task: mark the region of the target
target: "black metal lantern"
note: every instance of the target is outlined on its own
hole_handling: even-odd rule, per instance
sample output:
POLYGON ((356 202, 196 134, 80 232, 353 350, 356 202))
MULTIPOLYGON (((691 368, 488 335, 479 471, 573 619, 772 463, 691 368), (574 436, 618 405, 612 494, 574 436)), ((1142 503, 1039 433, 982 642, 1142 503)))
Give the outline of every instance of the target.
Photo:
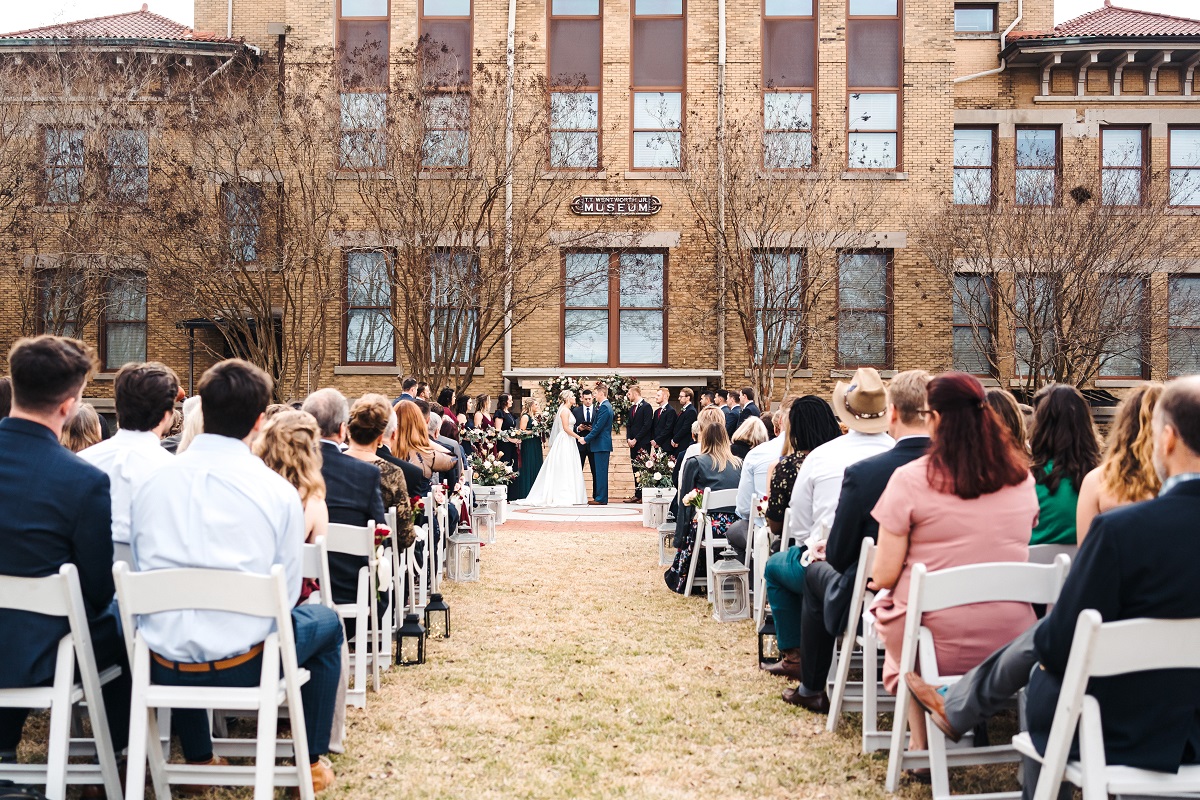
POLYGON ((760 664, 769 664, 779 662, 781 658, 777 642, 775 625, 772 614, 768 613, 765 617, 762 625, 758 632, 758 656, 760 664))
POLYGON ((426 630, 417 614, 411 613, 405 615, 404 621, 397 633, 397 643, 395 663, 400 666, 420 665, 425 663, 426 630))
POLYGON ((435 592, 430 595, 430 600, 424 611, 424 623, 427 637, 450 638, 450 608, 445 601, 441 593, 435 592))

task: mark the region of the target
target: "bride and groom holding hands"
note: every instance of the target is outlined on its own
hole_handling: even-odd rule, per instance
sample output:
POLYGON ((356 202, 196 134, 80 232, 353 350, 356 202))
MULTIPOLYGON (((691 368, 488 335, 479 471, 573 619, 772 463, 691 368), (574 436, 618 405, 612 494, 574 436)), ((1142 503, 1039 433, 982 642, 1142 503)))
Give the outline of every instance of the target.
POLYGON ((589 504, 606 505, 608 501, 608 483, 609 461, 612 449, 613 408, 607 397, 607 388, 601 383, 594 392, 597 403, 576 409, 576 396, 568 389, 559 394, 560 404, 551 430, 547 457, 529 494, 516 504, 540 507, 568 506, 589 504), (582 463, 586 456, 591 456, 593 475, 593 500, 588 501, 582 463), (588 451, 580 452, 585 445, 588 451))

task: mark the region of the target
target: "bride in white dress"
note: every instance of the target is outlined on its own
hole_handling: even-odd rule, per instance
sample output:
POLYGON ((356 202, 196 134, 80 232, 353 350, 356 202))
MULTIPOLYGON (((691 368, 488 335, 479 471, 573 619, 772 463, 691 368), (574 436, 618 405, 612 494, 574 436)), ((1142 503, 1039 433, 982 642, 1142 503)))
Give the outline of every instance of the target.
POLYGON ((560 403, 550 435, 548 454, 536 479, 526 498, 516 501, 514 505, 541 507, 552 507, 586 505, 587 498, 582 466, 577 445, 583 443, 584 439, 573 432, 574 420, 571 409, 575 404, 574 394, 566 389, 559 395, 560 403))

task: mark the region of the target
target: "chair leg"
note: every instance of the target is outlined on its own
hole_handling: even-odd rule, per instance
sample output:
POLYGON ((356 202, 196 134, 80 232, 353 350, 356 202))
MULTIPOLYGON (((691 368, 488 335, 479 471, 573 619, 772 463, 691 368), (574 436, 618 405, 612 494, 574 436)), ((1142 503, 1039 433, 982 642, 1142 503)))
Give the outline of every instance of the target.
POLYGON ((277 634, 273 634, 266 639, 262 659, 262 675, 260 683, 255 764, 255 783, 254 800, 273 800, 275 771, 276 737, 278 718, 277 690, 280 658, 277 634))
MULTIPOLYGON (((826 730, 833 733, 839 724, 851 669, 853 652, 857 638, 853 635, 844 635, 840 638, 840 650, 835 644, 834 687, 830 702, 830 710, 827 716, 826 730)), ((863 730, 866 730, 865 692, 867 683, 864 675, 864 709, 863 730)))
MULTIPOLYGON (((148 683, 148 657, 143 645, 139 641, 135 654, 133 667, 129 741, 127 755, 126 790, 125 798, 142 798, 144 794, 147 759, 163 761, 163 754, 160 748, 157 721, 152 717, 153 711, 146 706, 146 690, 148 683)), ((152 768, 155 796, 161 798, 170 797, 165 778, 152 768)))
POLYGON ((948 800, 950 793, 946 739, 940 730, 932 723, 927 715, 923 715, 926 723, 928 750, 932 788, 932 800, 948 800))
MULTIPOLYGON (((905 681, 901 680, 898 685, 889 752, 889 757, 885 787, 887 792, 895 792, 899 784, 901 773, 904 767, 907 726, 908 715, 907 711, 910 700, 908 687, 905 681)), ((864 685, 864 700, 868 694, 864 685)), ((864 670, 866 666, 864 657, 864 670)))
MULTIPOLYGON (((51 800, 66 800, 66 777, 69 748, 71 708, 69 693, 71 688, 66 686, 66 692, 60 692, 56 686, 55 697, 51 710, 47 763, 46 796, 51 800)), ((67 671, 66 676, 71 677, 73 672, 67 671)))

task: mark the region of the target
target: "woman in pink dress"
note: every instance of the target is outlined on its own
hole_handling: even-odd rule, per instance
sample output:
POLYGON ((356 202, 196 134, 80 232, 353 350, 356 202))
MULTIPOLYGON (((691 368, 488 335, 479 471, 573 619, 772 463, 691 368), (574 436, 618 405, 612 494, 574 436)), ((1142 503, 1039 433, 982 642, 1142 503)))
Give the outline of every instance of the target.
MULTIPOLYGON (((872 514, 880 526, 877 556, 871 576, 881 590, 871 609, 877 619, 876 630, 885 647, 884 686, 892 695, 896 692, 912 564, 923 563, 931 571, 979 563, 1027 561, 1030 536, 1038 516, 1038 501, 1027 459, 987 403, 984 388, 976 378, 956 372, 934 378, 927 389, 934 438, 929 454, 895 471, 872 514)), ((939 670, 946 675, 963 674, 1036 622, 1030 605, 1019 603, 985 603, 925 614, 922 622, 934 633, 939 670)), ((915 703, 909 711, 913 750, 926 748, 924 719, 915 703)))

